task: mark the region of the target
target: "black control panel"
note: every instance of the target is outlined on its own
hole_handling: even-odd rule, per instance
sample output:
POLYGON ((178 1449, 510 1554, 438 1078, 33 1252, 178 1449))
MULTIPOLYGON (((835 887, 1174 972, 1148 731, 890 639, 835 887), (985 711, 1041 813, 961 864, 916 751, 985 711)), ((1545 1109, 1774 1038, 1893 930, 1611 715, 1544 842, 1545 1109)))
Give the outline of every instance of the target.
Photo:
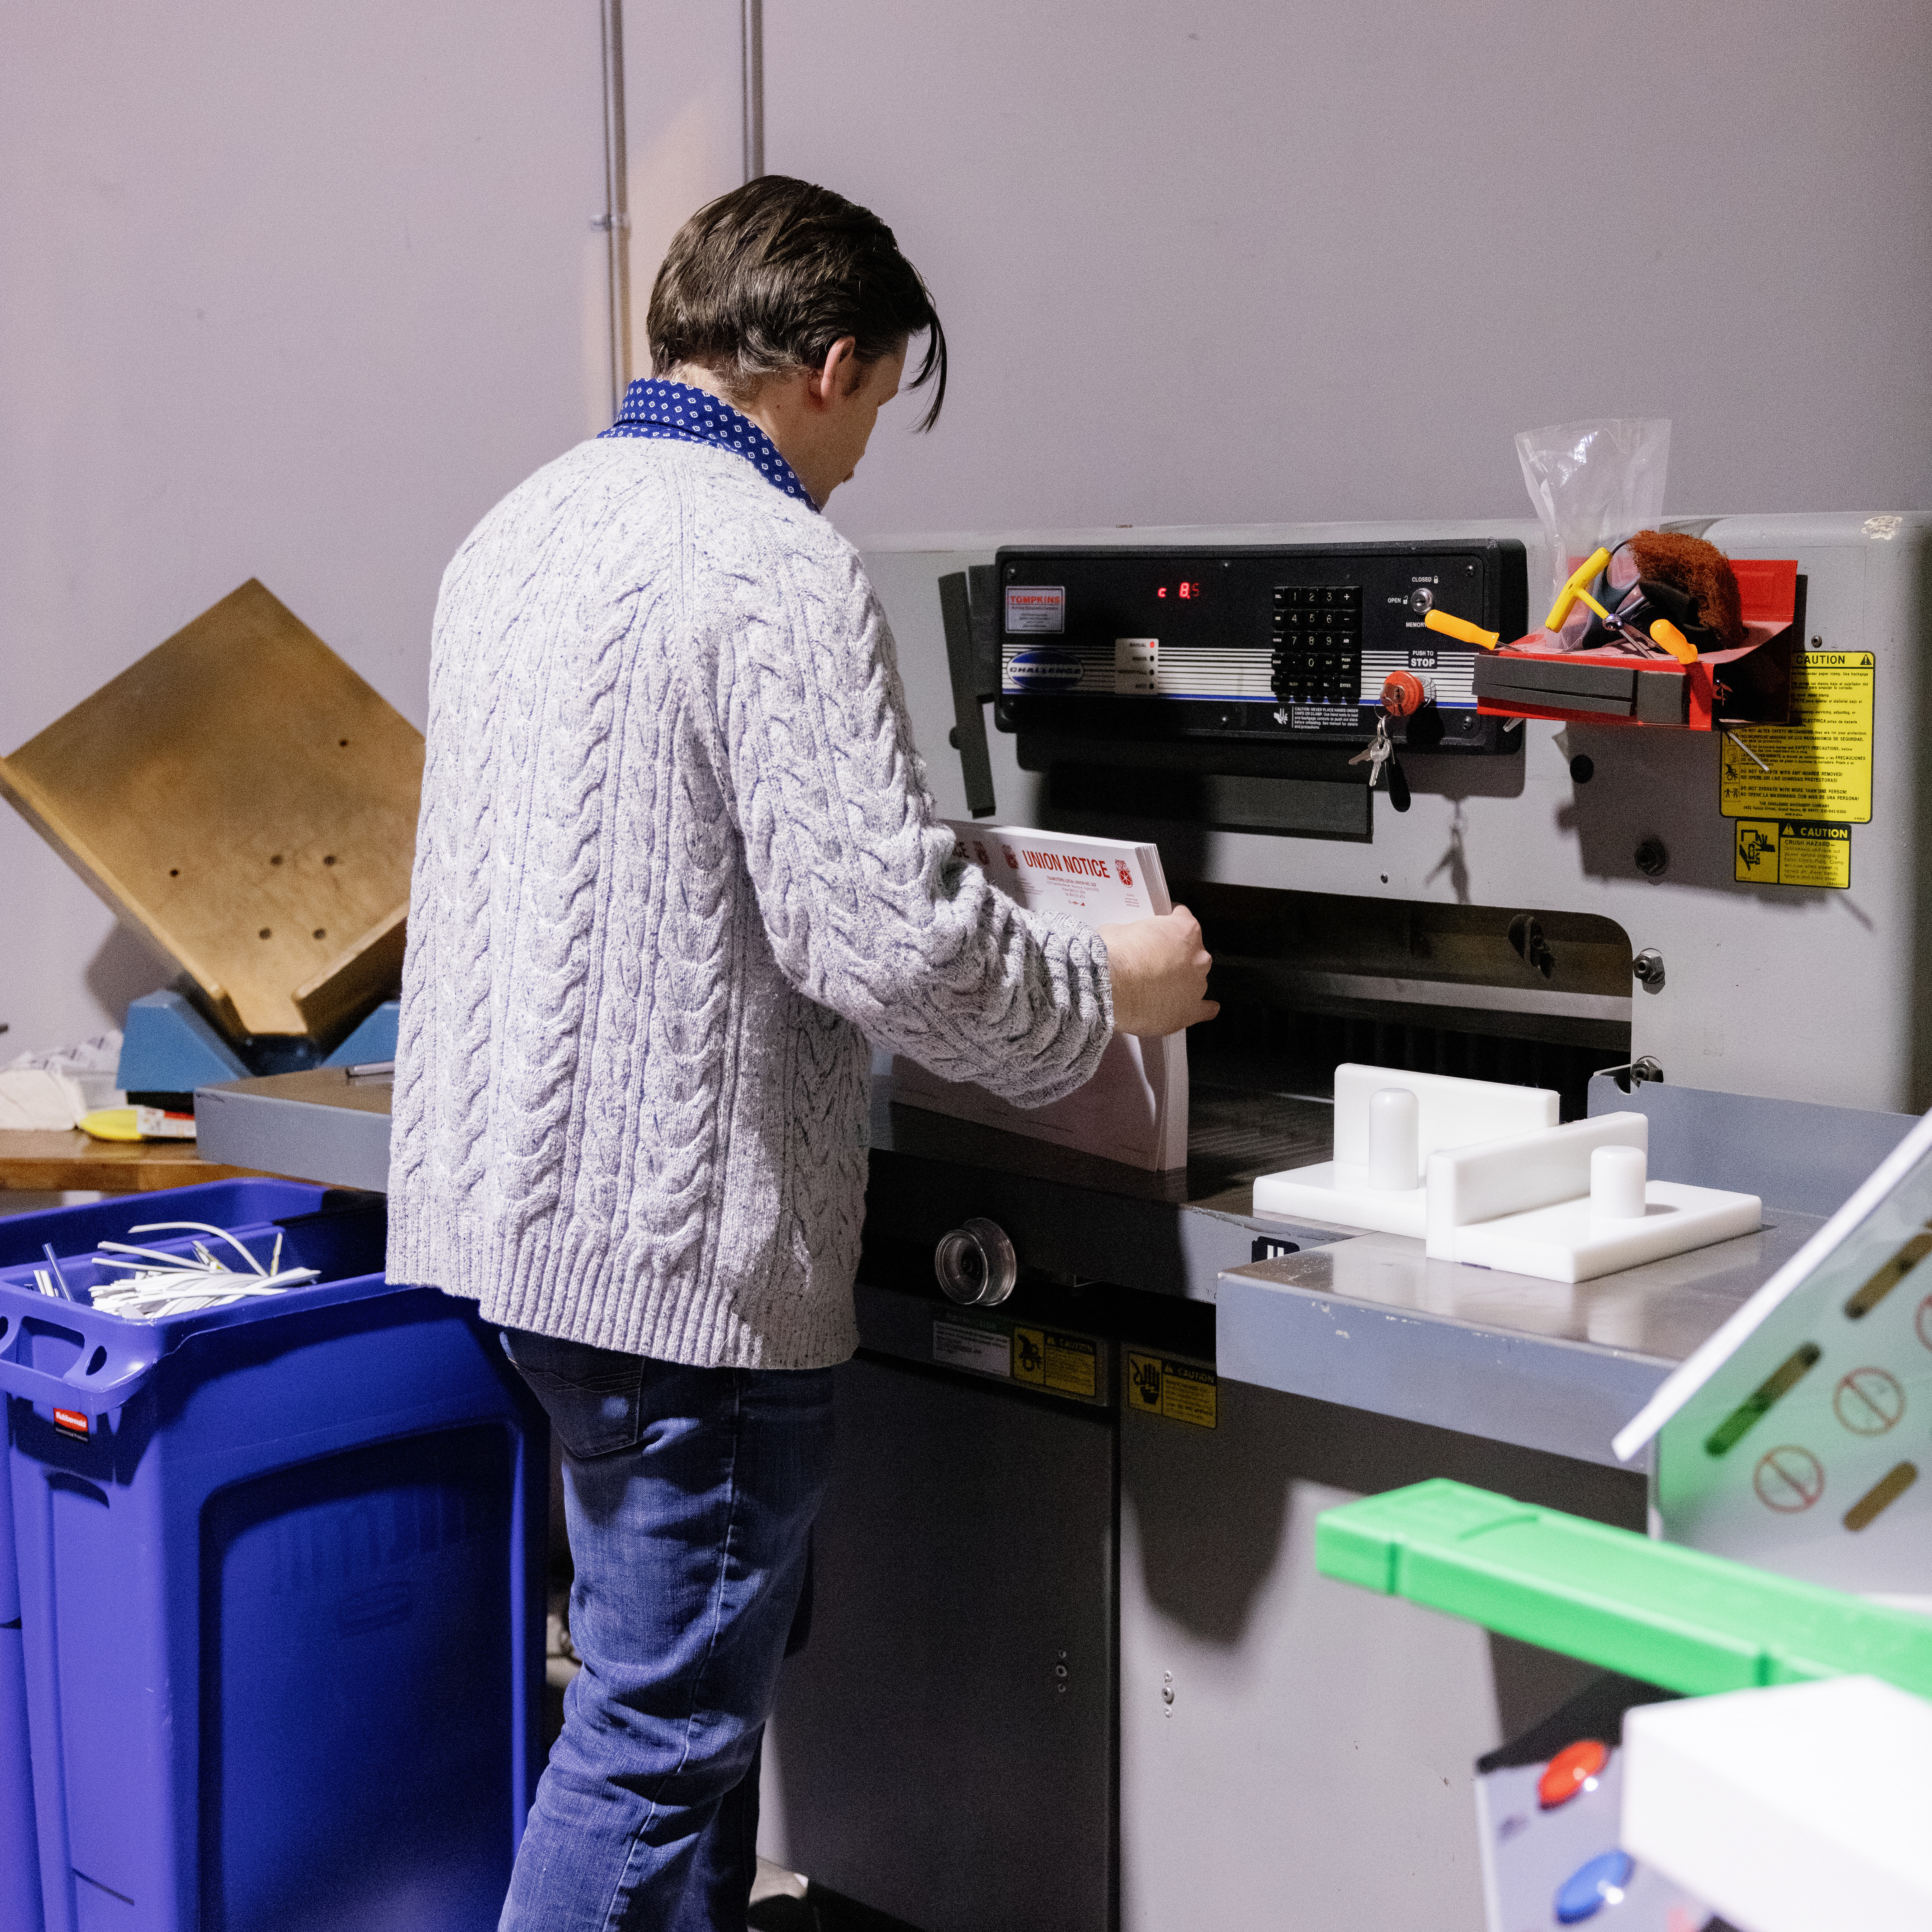
POLYGON ((1354 705, 1361 687, 1362 587, 1361 584, 1276 586, 1270 667, 1273 694, 1283 702, 1296 704, 1354 705))
MULTIPOLYGON (((1510 539, 1474 538, 1408 543, 1212 548, 1130 546, 1004 548, 997 557, 998 725, 1022 736, 1022 763, 1037 767, 1060 760, 1123 762, 1117 748, 1165 740, 1194 769, 1217 770, 1214 747, 1244 748, 1232 770, 1274 770, 1265 748, 1353 752, 1373 737, 1384 679, 1400 670, 1420 678, 1432 705, 1428 742, 1445 753, 1509 752, 1522 742, 1514 722, 1478 715, 1473 676, 1478 650, 1427 628, 1424 619, 1432 607, 1512 639, 1527 628, 1526 558, 1522 544, 1510 539)), ((1306 768, 1304 758, 1281 761, 1280 769, 1306 768)))

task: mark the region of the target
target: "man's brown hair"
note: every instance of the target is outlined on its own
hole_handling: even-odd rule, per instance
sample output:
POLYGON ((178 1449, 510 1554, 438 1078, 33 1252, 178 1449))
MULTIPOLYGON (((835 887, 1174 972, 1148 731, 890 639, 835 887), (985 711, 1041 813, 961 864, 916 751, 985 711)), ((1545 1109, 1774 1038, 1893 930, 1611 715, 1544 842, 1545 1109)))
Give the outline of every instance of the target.
POLYGON ((798 368, 820 368, 835 342, 851 336, 862 369, 892 354, 920 331, 929 332, 925 356, 910 386, 916 388, 937 377, 932 404, 918 428, 929 430, 940 414, 946 384, 946 342, 930 293, 917 271, 900 252, 891 230, 874 214, 825 188, 784 176, 764 176, 717 199, 694 213, 674 237, 655 280, 646 319, 653 374, 662 376, 682 362, 710 369, 736 398, 749 395, 764 377, 798 368))

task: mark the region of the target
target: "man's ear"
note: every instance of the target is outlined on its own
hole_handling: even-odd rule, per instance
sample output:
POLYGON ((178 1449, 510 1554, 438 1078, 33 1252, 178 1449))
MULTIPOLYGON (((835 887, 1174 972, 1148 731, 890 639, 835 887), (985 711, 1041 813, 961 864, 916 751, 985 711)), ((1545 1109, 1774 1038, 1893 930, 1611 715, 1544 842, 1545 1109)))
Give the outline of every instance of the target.
POLYGON ((837 339, 829 350, 823 367, 814 373, 808 388, 813 400, 821 406, 828 406, 836 399, 850 395, 863 377, 857 358, 856 338, 849 336, 837 339))

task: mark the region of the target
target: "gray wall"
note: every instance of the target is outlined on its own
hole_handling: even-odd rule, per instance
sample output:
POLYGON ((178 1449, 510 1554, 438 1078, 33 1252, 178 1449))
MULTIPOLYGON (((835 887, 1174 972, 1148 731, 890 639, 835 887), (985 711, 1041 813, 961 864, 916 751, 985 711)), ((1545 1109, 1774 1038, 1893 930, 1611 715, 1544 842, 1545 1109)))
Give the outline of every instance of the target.
MULTIPOLYGON (((860 536, 964 528, 1523 514, 1512 431, 1592 412, 1668 413, 1676 424, 1671 507, 1906 508, 1931 502, 1932 8, 1900 0, 1849 9, 1530 4, 1251 4, 886 8, 874 0, 775 0, 766 10, 766 164, 826 180, 880 210, 932 280, 955 342, 956 391, 938 433, 915 440, 902 404, 833 514, 860 536), (1581 98, 1598 79, 1620 99, 1615 117, 1581 98)), ((110 11, 13 0, 0 45, 0 749, 10 751, 248 575, 259 575, 406 715, 420 720, 436 583, 462 533, 514 481, 601 422, 607 412, 597 4, 442 0, 295 10, 138 0, 110 11)), ((677 221, 739 177, 737 0, 632 0, 628 22, 634 316, 677 221)), ((0 1058, 107 1024, 161 972, 10 811, 0 814, 0 1058)))
MULTIPOLYGON (((604 205, 598 0, 535 8, 518 0, 346 0, 328 8, 264 8, 226 0, 76 8, 56 0, 8 0, 0 32, 0 752, 10 752, 250 575, 259 577, 406 716, 423 722, 430 619, 442 568, 468 529, 521 477, 609 420, 604 241, 589 224, 604 205)), ((10 808, 0 809, 0 1060, 118 1024, 127 1002, 167 974, 10 808)), ((738 8, 717 0, 692 18, 634 4, 632 204, 639 258, 652 262, 690 208, 739 178, 738 8)))
POLYGON ((1595 414, 1662 414, 1675 421, 1671 508, 1902 510, 1932 502, 1932 8, 1912 0, 1846 8, 1801 3, 1582 5, 1569 0, 1392 0, 1343 6, 1270 0, 909 8, 823 0, 767 8, 767 166, 828 181, 881 212, 934 286, 956 352, 956 394, 929 447, 886 433, 834 514, 857 534, 1055 525, 1522 515, 1527 504, 1510 440, 1516 429, 1595 414))

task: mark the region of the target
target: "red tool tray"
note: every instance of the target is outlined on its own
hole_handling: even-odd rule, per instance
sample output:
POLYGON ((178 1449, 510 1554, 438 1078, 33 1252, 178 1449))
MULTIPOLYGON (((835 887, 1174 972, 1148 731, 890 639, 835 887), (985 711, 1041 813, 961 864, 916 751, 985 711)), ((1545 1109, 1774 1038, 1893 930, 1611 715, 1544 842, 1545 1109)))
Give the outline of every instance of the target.
POLYGON ((1731 650, 1703 654, 1690 665, 1610 650, 1553 653, 1505 646, 1477 658, 1474 684, 1479 715, 1610 724, 1662 725, 1709 731, 1724 724, 1789 722, 1791 653, 1802 640, 1803 589, 1794 560, 1732 559, 1748 635, 1745 644, 1731 650))

